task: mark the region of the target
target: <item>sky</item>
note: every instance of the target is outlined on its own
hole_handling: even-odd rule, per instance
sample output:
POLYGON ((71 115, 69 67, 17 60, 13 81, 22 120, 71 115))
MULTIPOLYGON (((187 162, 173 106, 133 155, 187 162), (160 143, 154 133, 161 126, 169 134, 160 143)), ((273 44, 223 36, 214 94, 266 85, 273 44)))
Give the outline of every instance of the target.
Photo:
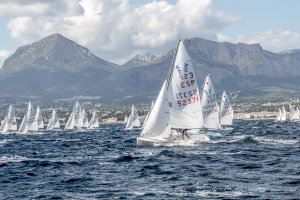
POLYGON ((299 24, 300 14, 300 0, 154 0, 47 0, 0 0, 0 67, 8 56, 15 52, 18 47, 37 41, 50 34, 59 33, 90 49, 95 54, 104 59, 121 64, 137 54, 150 53, 158 55, 174 47, 179 38, 200 37, 221 42, 246 43, 260 43, 264 49, 275 52, 291 49, 300 48, 300 28, 299 24))

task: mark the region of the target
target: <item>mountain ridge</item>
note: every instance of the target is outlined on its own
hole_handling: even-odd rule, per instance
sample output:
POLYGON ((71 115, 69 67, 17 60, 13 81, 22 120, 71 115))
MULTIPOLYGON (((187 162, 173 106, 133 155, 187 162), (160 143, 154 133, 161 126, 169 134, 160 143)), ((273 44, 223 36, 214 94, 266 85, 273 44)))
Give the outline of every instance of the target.
MULTIPOLYGON (((151 54, 137 55, 122 65, 118 65, 100 58, 85 48, 59 34, 54 34, 36 42, 19 48, 4 63, 0 73, 0 95, 20 96, 25 95, 35 95, 47 98, 63 98, 81 95, 92 96, 101 96, 102 100, 112 103, 130 99, 130 96, 138 101, 152 100, 156 96, 169 69, 175 52, 175 48, 166 51, 158 57, 151 54)), ((203 79, 207 73, 212 74, 212 79, 218 92, 224 89, 231 90, 258 90, 263 87, 272 87, 291 88, 300 92, 300 51, 295 50, 284 53, 275 53, 265 50, 258 44, 254 44, 219 42, 198 38, 187 38, 184 42, 195 69, 199 83, 202 83, 203 79)))

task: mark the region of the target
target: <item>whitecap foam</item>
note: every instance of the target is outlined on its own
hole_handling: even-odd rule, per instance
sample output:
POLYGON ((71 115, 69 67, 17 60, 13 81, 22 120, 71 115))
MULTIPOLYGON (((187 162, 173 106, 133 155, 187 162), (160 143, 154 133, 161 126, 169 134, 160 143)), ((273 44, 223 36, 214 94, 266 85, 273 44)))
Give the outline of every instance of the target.
POLYGON ((20 156, 15 155, 13 156, 4 156, 0 157, 0 163, 4 163, 15 162, 21 162, 25 160, 28 160, 28 158, 20 156))

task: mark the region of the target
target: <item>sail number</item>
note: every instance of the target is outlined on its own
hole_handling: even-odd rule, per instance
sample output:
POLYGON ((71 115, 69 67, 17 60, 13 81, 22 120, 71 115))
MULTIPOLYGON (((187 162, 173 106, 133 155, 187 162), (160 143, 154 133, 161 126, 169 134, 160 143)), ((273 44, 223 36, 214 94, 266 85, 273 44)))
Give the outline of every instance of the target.
POLYGON ((195 103, 199 101, 199 98, 197 94, 198 93, 197 90, 193 90, 191 91, 184 92, 178 93, 176 95, 177 101, 177 105, 180 106, 184 106, 190 104, 195 103))

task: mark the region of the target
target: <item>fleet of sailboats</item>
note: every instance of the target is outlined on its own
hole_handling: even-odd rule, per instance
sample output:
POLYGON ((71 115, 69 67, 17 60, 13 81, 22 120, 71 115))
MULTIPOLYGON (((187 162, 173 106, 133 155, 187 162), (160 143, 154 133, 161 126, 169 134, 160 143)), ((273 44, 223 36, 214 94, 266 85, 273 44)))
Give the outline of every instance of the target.
MULTIPOLYGON (((45 128, 44 120, 42 114, 42 112, 39 106, 35 110, 30 100, 28 104, 27 110, 18 129, 17 128, 17 120, 14 109, 12 105, 9 106, 8 112, 1 124, 0 129, 0 133, 10 133, 8 132, 24 134, 36 132, 40 131, 45 128)), ((65 127, 66 130, 89 129, 95 129, 99 128, 99 122, 98 117, 96 111, 94 111, 91 119, 89 122, 86 110, 82 109, 78 101, 76 101, 71 114, 65 127)), ((52 108, 52 113, 46 128, 47 131, 60 130, 60 124, 58 116, 55 110, 52 108)))

